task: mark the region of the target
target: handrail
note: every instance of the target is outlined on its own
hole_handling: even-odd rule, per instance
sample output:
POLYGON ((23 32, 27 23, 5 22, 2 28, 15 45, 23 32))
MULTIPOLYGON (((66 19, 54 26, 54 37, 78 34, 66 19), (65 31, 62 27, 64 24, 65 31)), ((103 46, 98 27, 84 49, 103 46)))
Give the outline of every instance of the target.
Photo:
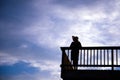
MULTIPOLYGON (((91 46, 93 47, 89 46, 91 47, 82 47, 79 49, 120 49, 120 46, 93 46, 95 47, 91 46)), ((69 47, 59 47, 62 49, 67 49, 71 50, 71 48, 69 47)))
MULTIPOLYGON (((80 54, 79 52, 79 60, 78 67, 109 67, 113 68, 110 70, 114 70, 114 67, 120 67, 119 59, 120 57, 119 58, 120 52, 120 46, 97 46, 93 47, 81 47, 79 50, 80 54)), ((71 63, 71 65, 64 61, 65 59, 65 54, 67 57, 69 62, 71 62, 70 57, 71 57, 70 54, 71 54, 70 52, 71 48, 69 47, 61 47, 62 53, 62 68, 73 65, 71 63)))

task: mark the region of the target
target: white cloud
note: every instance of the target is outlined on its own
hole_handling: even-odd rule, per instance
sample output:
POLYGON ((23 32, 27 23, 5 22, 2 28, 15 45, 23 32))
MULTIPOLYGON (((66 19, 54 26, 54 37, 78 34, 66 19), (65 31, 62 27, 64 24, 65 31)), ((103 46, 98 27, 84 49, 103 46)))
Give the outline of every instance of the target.
POLYGON ((54 76, 59 76, 60 74, 60 63, 59 63, 56 61, 39 61, 41 62, 37 61, 39 62, 31 60, 30 62, 31 62, 30 66, 38 68, 40 71, 50 71, 51 75, 54 76))
MULTIPOLYGON (((60 62, 51 60, 44 60, 33 58, 29 58, 29 56, 24 57, 23 55, 19 56, 9 55, 11 54, 5 53, 0 53, 0 65, 13 65, 20 62, 21 61, 26 62, 24 63, 29 63, 29 65, 28 66, 38 69, 38 74, 40 72, 44 72, 45 71, 49 72, 49 76, 48 74, 47 77, 44 79, 44 78, 43 76, 43 80, 50 80, 55 79, 53 78, 57 79, 55 78, 60 78, 60 62)), ((35 75, 31 75, 31 79, 32 78, 36 80, 38 80, 38 78, 42 78, 42 75, 41 77, 42 74, 39 74, 39 76, 36 76, 36 73, 35 75), (34 77, 35 76, 37 77, 34 77)), ((8 76, 11 77, 11 79, 12 80, 12 78, 13 78, 20 77, 20 79, 23 77, 25 77, 25 76, 24 76, 20 74, 21 75, 15 76, 17 77, 13 76, 8 76)), ((27 73, 27 74, 31 74, 29 73, 27 73)), ((26 79, 28 77, 25 78, 26 79)), ((26 72, 25 74, 26 75, 26 72)), ((29 77, 30 79, 30 76, 29 77)))
POLYGON ((18 62, 20 60, 18 58, 11 55, 7 53, 0 52, 0 65, 12 65, 18 62))
MULTIPOLYGON (((105 43, 109 44, 111 43, 107 43, 105 37, 111 37, 111 33, 114 36, 119 35, 118 31, 113 31, 114 23, 119 23, 119 19, 118 16, 120 15, 119 12, 119 7, 116 9, 109 11, 111 13, 107 13, 106 10, 107 8, 105 4, 100 4, 104 6, 101 7, 101 6, 94 7, 96 8, 91 7, 91 9, 89 8, 81 8, 83 9, 75 8, 71 9, 67 8, 64 7, 59 5, 60 6, 54 5, 48 4, 52 7, 50 7, 50 12, 49 10, 47 11, 50 15, 46 14, 46 15, 42 17, 45 19, 41 20, 38 20, 38 22, 34 22, 31 26, 25 29, 23 33, 29 37, 28 39, 32 42, 36 43, 37 45, 41 45, 45 47, 46 46, 50 48, 55 48, 61 46, 69 45, 69 44, 71 40, 71 36, 73 35, 77 35, 79 36, 81 41, 84 46, 104 45, 104 44, 100 42, 105 42, 105 43), (66 22, 66 26, 67 27, 63 26, 57 24, 61 22, 59 21, 55 21, 51 20, 51 14, 53 17, 53 14, 56 18, 56 20, 59 19, 65 20, 66 22), (108 36, 104 36, 103 33, 106 33, 102 31, 101 28, 103 29, 103 25, 107 30, 111 32, 106 35, 108 36), (106 24, 108 25, 104 25, 104 24, 108 23, 106 24), (105 6, 104 8, 102 7, 105 6), (117 21, 115 20, 118 19, 117 21), (52 8, 52 12, 51 10, 52 8), (97 41, 98 39, 98 43, 97 41)), ((114 6, 110 4, 109 6, 114 6)), ((118 28, 118 25, 117 26, 118 28)))
POLYGON ((20 45, 20 48, 28 48, 28 45, 24 44, 20 45))

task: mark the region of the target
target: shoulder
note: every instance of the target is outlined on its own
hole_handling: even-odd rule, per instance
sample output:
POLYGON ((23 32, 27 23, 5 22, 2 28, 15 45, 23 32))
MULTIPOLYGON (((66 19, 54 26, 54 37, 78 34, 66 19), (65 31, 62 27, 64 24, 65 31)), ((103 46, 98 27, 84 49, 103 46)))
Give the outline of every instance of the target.
POLYGON ((79 42, 78 43, 81 47, 81 43, 79 42))
POLYGON ((75 44, 73 43, 75 42, 71 42, 71 45, 75 44))
POLYGON ((78 42, 81 44, 81 42, 79 40, 78 42))

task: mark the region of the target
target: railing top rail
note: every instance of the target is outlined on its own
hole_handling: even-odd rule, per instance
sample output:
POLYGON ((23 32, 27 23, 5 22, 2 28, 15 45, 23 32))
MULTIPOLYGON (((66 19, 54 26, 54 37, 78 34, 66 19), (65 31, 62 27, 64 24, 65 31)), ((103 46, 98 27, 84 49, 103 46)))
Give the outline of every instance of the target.
MULTIPOLYGON (((120 49, 120 46, 93 46, 91 47, 82 47, 79 49, 120 49)), ((60 46, 61 50, 67 50, 65 49, 70 50, 72 49, 69 47, 61 47, 60 46)))

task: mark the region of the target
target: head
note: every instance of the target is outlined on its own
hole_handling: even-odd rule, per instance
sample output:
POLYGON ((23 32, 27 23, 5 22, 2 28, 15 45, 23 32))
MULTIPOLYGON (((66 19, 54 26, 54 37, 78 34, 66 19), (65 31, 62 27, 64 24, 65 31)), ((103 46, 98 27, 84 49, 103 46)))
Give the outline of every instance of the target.
POLYGON ((76 36, 72 36, 73 41, 78 41, 78 37, 76 36))

